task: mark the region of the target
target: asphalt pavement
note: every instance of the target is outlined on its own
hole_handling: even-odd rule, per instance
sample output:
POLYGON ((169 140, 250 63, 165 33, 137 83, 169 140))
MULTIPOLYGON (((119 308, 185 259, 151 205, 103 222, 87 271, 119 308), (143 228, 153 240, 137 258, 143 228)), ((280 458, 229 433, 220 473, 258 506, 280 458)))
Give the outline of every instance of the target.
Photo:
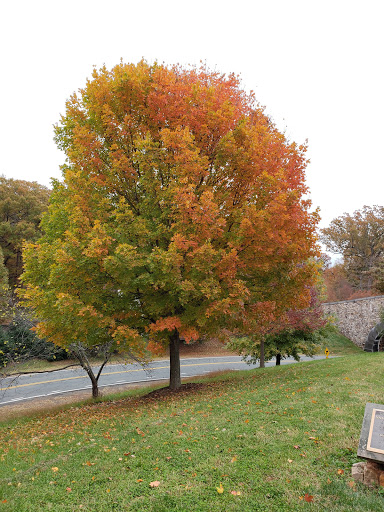
MULTIPOLYGON (((56 371, 52 373, 37 373, 16 377, 10 377, 0 380, 0 407, 18 402, 74 392, 92 388, 89 378, 83 369, 76 368, 56 371)), ((137 364, 110 364, 105 367, 99 379, 99 387, 127 384, 135 384, 154 381, 169 380, 169 360, 161 360, 152 362, 146 369, 137 364)), ((199 376, 213 372, 228 370, 249 370, 258 366, 244 362, 241 356, 224 356, 220 357, 189 358, 181 360, 181 379, 195 376, 199 376)), ((312 358, 304 356, 300 360, 305 361, 316 359, 323 359, 325 356, 316 356, 312 358)), ((281 360, 281 364, 290 364, 296 361, 292 358, 281 360)), ((266 362, 266 366, 275 366, 275 359, 266 362)))

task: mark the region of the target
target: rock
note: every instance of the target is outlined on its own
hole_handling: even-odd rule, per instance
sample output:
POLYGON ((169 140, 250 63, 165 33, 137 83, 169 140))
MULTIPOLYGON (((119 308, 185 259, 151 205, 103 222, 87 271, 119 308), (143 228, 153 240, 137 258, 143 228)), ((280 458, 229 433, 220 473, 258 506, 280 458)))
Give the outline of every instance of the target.
POLYGON ((351 471, 353 479, 357 482, 363 483, 368 486, 380 486, 384 487, 384 465, 378 463, 373 461, 367 460, 366 462, 362 462, 353 464, 351 471))
POLYGON ((364 474, 365 462, 360 462, 358 463, 353 464, 352 469, 352 478, 356 481, 364 483, 364 474))

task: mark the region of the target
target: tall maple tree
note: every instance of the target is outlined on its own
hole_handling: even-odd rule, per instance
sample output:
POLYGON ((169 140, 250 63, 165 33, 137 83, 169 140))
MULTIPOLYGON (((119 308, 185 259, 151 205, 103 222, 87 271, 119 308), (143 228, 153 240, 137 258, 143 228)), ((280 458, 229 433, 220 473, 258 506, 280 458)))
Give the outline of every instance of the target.
POLYGON ((110 349, 127 347, 140 358, 147 344, 170 346, 170 389, 181 386, 179 352, 180 336, 188 343, 204 336, 218 335, 224 339, 232 333, 239 332, 262 336, 276 319, 292 308, 304 308, 310 303, 310 288, 316 279, 316 265, 313 258, 317 253, 315 230, 318 219, 317 213, 310 213, 310 201, 305 198, 305 147, 287 141, 255 102, 254 96, 243 91, 237 76, 220 74, 204 68, 169 67, 142 61, 136 65, 122 63, 111 69, 95 70, 84 88, 70 98, 56 131, 56 143, 67 154, 67 163, 63 167, 63 183, 55 182, 48 215, 43 220, 44 237, 37 243, 28 245, 25 252, 25 296, 41 320, 37 329, 40 334, 64 347, 80 341, 90 347, 112 342, 110 349))

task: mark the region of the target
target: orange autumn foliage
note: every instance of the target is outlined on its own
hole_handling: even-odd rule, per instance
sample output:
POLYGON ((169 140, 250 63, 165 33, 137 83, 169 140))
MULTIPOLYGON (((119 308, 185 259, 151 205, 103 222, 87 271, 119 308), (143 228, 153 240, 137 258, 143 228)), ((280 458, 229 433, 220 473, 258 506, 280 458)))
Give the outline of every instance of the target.
POLYGON ((316 281, 317 267, 313 259, 318 253, 315 231, 319 215, 311 212, 305 182, 306 148, 289 141, 277 129, 255 101, 254 96, 243 91, 236 74, 224 75, 205 68, 170 67, 141 61, 137 65, 121 63, 112 69, 95 70, 85 87, 67 101, 65 114, 56 128, 56 141, 69 160, 63 168, 64 182, 55 184, 50 211, 44 221, 45 236, 38 244, 29 246, 26 251, 25 294, 41 319, 40 331, 54 341, 56 333, 68 343, 75 337, 95 344, 107 339, 122 339, 122 326, 127 329, 127 345, 140 352, 140 340, 149 334, 152 344, 157 340, 162 344, 177 334, 191 341, 203 336, 217 335, 225 339, 232 332, 259 334, 267 332, 271 323, 292 308, 305 308, 310 302, 310 288, 316 281))

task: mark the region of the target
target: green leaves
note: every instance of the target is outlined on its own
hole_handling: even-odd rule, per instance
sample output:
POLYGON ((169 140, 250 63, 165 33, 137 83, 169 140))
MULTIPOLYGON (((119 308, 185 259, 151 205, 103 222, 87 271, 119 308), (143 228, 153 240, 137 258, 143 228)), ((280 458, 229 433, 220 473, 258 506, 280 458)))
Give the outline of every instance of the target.
POLYGON ((43 222, 47 235, 26 251, 25 296, 41 319, 39 330, 58 343, 80 342, 85 346, 101 346, 111 339, 116 341, 112 348, 125 346, 140 355, 140 338, 150 333, 152 343, 182 337, 189 341, 210 336, 228 338, 229 332, 264 334, 275 320, 294 305, 306 306, 309 300, 307 289, 316 279, 316 268, 305 262, 317 253, 315 234, 317 216, 309 212, 309 203, 301 200, 304 193, 305 148, 289 143, 254 102, 254 98, 243 91, 236 75, 226 76, 205 68, 169 67, 142 61, 136 65, 122 63, 110 70, 95 70, 92 78, 81 91, 67 102, 66 112, 56 130, 57 144, 66 151, 68 162, 64 170, 64 182, 55 184, 49 212, 43 222))

